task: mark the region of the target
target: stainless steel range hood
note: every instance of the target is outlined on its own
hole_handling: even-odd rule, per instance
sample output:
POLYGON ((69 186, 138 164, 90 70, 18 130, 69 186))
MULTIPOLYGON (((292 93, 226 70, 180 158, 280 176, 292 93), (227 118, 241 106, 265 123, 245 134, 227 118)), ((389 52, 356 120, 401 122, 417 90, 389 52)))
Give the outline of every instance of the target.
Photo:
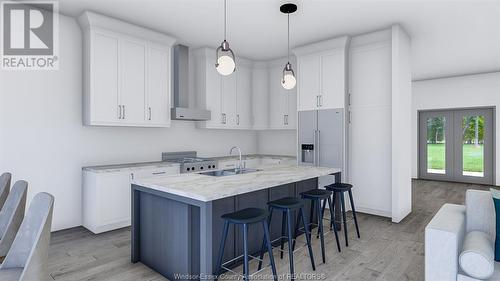
POLYGON ((173 76, 174 82, 174 106, 171 110, 171 118, 175 120, 202 121, 211 120, 211 112, 207 110, 193 108, 189 106, 189 50, 187 46, 181 45, 176 45, 174 48, 173 70, 174 74, 173 76))

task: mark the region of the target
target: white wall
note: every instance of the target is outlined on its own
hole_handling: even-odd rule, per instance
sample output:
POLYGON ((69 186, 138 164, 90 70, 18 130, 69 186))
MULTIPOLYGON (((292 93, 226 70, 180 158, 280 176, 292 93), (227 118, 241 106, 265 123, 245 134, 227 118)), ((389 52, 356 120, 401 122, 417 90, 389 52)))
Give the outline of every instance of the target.
MULTIPOLYGON (((413 82, 412 89, 412 177, 416 178, 418 175, 418 160, 417 156, 418 150, 418 130, 417 126, 418 122, 418 110, 477 107, 486 106, 499 108, 500 104, 500 72, 493 73, 462 76, 458 77, 428 80, 413 82)), ((495 171, 496 177, 496 185, 500 185, 500 153, 500 114, 495 114, 495 160, 496 166, 495 171)))
POLYGON ((262 154, 289 155, 292 156, 296 156, 297 130, 268 130, 264 131, 258 131, 258 152, 262 154))
POLYGON ((391 132, 392 136, 392 152, 391 156, 392 160, 392 221, 398 223, 408 215, 412 209, 411 163, 408 162, 411 157, 411 127, 407 125, 411 124, 411 92, 412 88, 411 83, 411 43, 410 38, 404 30, 398 25, 394 25, 392 29, 392 128, 391 132))
POLYGON ((239 145, 245 153, 257 153, 257 133, 250 131, 197 130, 193 122, 173 121, 172 128, 130 128, 82 127, 82 33, 74 18, 60 16, 60 67, 58 71, 0 71, 0 171, 10 171, 15 179, 26 179, 29 183, 28 203, 37 192, 45 191, 55 195, 55 204, 53 226, 55 230, 81 225, 81 166, 159 160, 163 151, 196 150, 203 156, 226 155, 232 145, 239 145))

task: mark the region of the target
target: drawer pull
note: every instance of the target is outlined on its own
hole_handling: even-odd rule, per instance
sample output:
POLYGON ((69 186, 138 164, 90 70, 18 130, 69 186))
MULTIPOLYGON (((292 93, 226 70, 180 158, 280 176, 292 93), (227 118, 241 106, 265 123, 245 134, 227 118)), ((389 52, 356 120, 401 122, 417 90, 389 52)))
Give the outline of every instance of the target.
POLYGON ((166 174, 166 171, 162 171, 164 172, 154 172, 151 174, 156 175, 166 174))

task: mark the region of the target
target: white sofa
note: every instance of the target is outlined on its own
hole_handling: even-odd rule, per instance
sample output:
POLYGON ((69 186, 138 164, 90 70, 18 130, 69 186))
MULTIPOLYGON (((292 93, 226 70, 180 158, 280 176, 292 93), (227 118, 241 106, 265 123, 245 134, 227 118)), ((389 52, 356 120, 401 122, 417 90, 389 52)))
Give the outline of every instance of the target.
MULTIPOLYGON (((495 210, 492 197, 490 191, 466 190, 466 205, 444 204, 426 227, 425 232, 425 281, 463 281, 480 280, 467 275, 461 268, 459 264, 459 259, 466 235, 472 231, 479 231, 486 234, 484 240, 486 239, 488 247, 494 244, 496 232, 495 218, 496 220, 495 210)), ((494 262, 494 265, 489 264, 490 268, 494 268, 493 276, 486 280, 500 280, 500 262, 494 262)), ((482 263, 476 266, 481 267, 482 263)))

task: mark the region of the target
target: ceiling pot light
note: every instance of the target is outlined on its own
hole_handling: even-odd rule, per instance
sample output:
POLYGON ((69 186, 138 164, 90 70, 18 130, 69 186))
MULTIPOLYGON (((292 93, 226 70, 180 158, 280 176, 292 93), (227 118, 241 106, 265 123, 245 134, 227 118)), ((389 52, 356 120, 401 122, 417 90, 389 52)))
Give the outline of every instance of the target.
POLYGON ((216 61, 215 65, 216 69, 220 74, 225 76, 229 75, 235 71, 235 56, 232 50, 230 49, 229 44, 226 40, 226 28, 227 24, 226 15, 226 0, 224 0, 224 40, 221 44, 216 51, 216 61))
POLYGON ((288 24, 288 46, 287 48, 288 54, 287 56, 288 60, 283 70, 282 79, 281 83, 284 89, 290 90, 293 89, 296 85, 296 80, 294 70, 293 72, 292 66, 290 62, 290 14, 293 13, 297 10, 297 6, 296 5, 291 3, 286 3, 288 4, 283 4, 280 8, 280 12, 287 14, 288 24))

